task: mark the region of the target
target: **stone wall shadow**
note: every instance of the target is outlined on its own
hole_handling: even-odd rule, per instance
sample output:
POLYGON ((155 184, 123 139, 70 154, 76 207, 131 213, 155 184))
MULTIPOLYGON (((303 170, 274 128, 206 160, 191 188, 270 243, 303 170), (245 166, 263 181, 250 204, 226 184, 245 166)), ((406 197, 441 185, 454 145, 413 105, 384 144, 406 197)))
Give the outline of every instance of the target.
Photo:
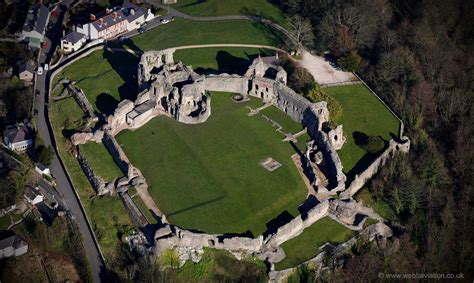
POLYGON ((107 115, 112 115, 119 102, 113 97, 110 94, 106 93, 102 93, 97 96, 95 103, 99 111, 103 114, 107 115))
POLYGON ((265 238, 270 235, 276 233, 278 229, 279 228, 290 222, 290 221, 294 219, 294 216, 290 214, 286 209, 285 211, 281 212, 278 216, 266 223, 266 227, 267 227, 266 231, 263 233, 263 237, 265 238))

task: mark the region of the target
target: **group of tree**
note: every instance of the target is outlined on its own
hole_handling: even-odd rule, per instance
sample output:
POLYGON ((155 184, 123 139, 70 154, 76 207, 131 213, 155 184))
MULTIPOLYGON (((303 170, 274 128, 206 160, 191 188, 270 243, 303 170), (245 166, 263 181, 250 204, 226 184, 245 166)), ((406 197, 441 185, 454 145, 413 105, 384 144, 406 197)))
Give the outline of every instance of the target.
MULTIPOLYGON (((405 124, 405 134, 411 138, 411 150, 409 155, 389 163, 369 185, 371 193, 388 203, 395 212, 405 232, 399 240, 405 242, 399 245, 400 250, 416 257, 416 265, 425 272, 473 274, 473 247, 474 199, 472 182, 473 178, 473 155, 472 140, 474 123, 472 118, 474 63, 473 57, 474 37, 474 2, 459 0, 446 1, 440 0, 411 1, 407 0, 331 0, 323 1, 301 0, 273 0, 291 17, 301 17, 311 22, 314 40, 305 46, 318 52, 330 52, 344 69, 357 72, 401 117, 405 124)), ((358 273, 373 268, 386 268, 373 259, 376 253, 370 252, 363 256, 364 264, 359 266, 355 263, 350 266, 351 272, 358 273)), ((389 267, 400 272, 412 270, 409 259, 396 258, 389 267)))

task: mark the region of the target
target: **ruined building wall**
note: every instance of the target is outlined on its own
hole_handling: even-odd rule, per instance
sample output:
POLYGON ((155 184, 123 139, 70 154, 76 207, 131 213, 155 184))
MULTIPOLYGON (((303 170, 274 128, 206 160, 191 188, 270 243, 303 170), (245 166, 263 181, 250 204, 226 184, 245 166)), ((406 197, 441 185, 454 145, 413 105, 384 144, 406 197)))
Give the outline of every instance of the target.
POLYGON ((367 181, 371 179, 390 158, 391 160, 396 152, 408 153, 410 146, 410 140, 406 137, 402 137, 402 141, 400 143, 394 140, 393 139, 389 141, 389 145, 387 149, 373 162, 368 166, 368 168, 361 173, 356 175, 346 191, 343 192, 342 196, 352 196, 356 193, 365 185, 367 181))
POLYGON ((206 77, 204 81, 204 88, 209 91, 229 92, 242 94, 246 94, 248 91, 248 86, 249 82, 248 78, 240 76, 234 75, 212 75, 206 77))

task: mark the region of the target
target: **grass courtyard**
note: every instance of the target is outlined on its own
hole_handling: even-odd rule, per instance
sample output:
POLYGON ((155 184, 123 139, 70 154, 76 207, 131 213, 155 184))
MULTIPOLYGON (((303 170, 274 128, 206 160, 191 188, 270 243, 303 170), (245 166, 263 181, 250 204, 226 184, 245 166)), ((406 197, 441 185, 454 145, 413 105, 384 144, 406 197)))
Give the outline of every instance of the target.
POLYGON ((324 88, 325 91, 339 101, 343 109, 342 115, 336 123, 342 124, 345 135, 347 139, 342 149, 338 151, 343 164, 345 173, 351 175, 364 169, 371 158, 366 156, 366 151, 357 144, 354 136, 359 132, 363 133, 369 136, 379 136, 387 141, 391 139, 393 135, 398 136, 400 124, 396 117, 362 84, 349 85, 324 88))
POLYGON ((291 158, 294 151, 290 145, 281 141, 282 137, 270 124, 257 115, 250 117, 244 103, 239 104, 232 102, 230 93, 212 93, 212 114, 207 122, 196 125, 186 125, 169 118, 157 117, 136 131, 125 131, 118 134, 116 138, 133 164, 139 168, 147 179, 150 193, 170 222, 184 228, 196 229, 211 233, 244 233, 249 231, 254 235, 258 235, 267 230, 266 224, 285 210, 294 216, 298 213, 297 207, 306 198, 307 190, 291 158), (259 163, 270 156, 284 165, 273 172, 266 171, 259 163))
POLYGON ((287 257, 282 261, 275 264, 276 270, 281 270, 293 267, 310 259, 320 253, 319 249, 324 243, 329 242, 333 244, 341 243, 348 240, 353 236, 355 232, 345 227, 334 220, 326 217, 319 220, 309 227, 304 230, 302 234, 282 244, 282 247, 287 257))
POLYGON ((195 0, 180 0, 175 4, 170 6, 184 13, 194 16, 199 16, 203 17, 212 16, 239 15, 246 15, 259 16, 263 18, 269 19, 275 22, 283 25, 286 24, 284 13, 276 6, 271 4, 268 0, 241 0, 237 1, 233 0, 209 0, 205 1, 195 0))

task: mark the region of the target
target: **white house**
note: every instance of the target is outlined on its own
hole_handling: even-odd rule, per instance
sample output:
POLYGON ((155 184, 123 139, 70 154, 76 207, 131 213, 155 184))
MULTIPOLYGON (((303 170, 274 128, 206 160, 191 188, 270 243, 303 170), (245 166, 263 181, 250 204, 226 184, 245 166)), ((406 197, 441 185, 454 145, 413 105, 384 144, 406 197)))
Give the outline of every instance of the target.
POLYGON ((39 174, 44 175, 51 176, 50 173, 50 169, 46 166, 41 163, 37 163, 35 167, 35 171, 39 174))
POLYGON ((41 4, 42 5, 36 5, 29 8, 24 25, 22 30, 21 39, 27 41, 29 47, 40 48, 43 40, 49 18, 49 11, 47 7, 41 4))
POLYGON ((102 38, 105 39, 115 38, 121 34, 137 29, 146 22, 154 18, 154 16, 150 10, 146 11, 134 4, 127 1, 125 1, 122 7, 117 7, 112 10, 108 10, 105 16, 98 18, 94 15, 91 15, 91 22, 75 28, 77 32, 86 35, 88 39, 93 40, 102 38))
POLYGON ((32 146, 34 137, 33 132, 28 126, 9 126, 4 132, 3 143, 10 149, 16 151, 23 151, 32 146))
POLYGON ((35 187, 34 189, 31 187, 27 186, 24 191, 24 196, 25 198, 30 204, 35 205, 44 201, 44 197, 39 190, 39 188, 35 187))
POLYGON ((74 52, 80 49, 85 43, 87 39, 87 37, 85 34, 74 31, 69 33, 61 39, 61 49, 65 51, 66 52, 74 52))
POLYGON ((0 240, 0 259, 15 256, 20 256, 28 252, 28 244, 24 241, 18 236, 17 235, 13 235, 11 236, 10 236, 0 240))

